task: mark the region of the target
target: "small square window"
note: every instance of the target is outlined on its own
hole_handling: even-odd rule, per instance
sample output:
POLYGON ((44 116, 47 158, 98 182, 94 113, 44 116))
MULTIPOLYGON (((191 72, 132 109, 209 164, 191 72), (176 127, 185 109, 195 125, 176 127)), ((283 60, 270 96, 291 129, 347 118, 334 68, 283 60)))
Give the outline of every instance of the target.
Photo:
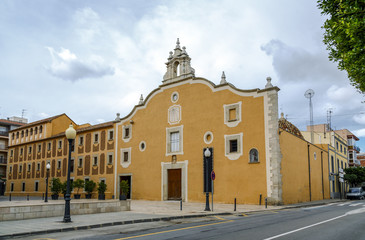
POLYGON ((129 138, 129 133, 130 129, 129 128, 125 128, 125 134, 124 138, 129 138))
POLYGON ((122 138, 124 142, 129 142, 130 138, 131 140, 132 134, 132 126, 130 125, 126 125, 122 127, 122 138))
POLYGON ((224 105, 224 123, 229 127, 236 127, 241 121, 241 108, 242 102, 237 102, 239 103, 236 103, 224 105))
POLYGON ((128 152, 124 152, 123 155, 123 162, 128 162, 129 158, 129 153, 128 152))
MULTIPOLYGON (((131 163, 131 148, 123 148, 125 149, 121 149, 120 162, 120 164, 123 166, 121 167, 127 168, 131 163)), ((111 153, 110 155, 112 155, 111 153)))
POLYGON ((237 111, 236 110, 238 109, 234 108, 230 108, 232 109, 229 109, 229 121, 236 121, 237 119, 236 113, 237 111))
POLYGON ((242 150, 243 143, 242 145, 243 134, 241 133, 237 134, 231 135, 225 135, 225 155, 228 159, 232 160, 236 160, 242 156, 242 154, 243 148, 242 150))

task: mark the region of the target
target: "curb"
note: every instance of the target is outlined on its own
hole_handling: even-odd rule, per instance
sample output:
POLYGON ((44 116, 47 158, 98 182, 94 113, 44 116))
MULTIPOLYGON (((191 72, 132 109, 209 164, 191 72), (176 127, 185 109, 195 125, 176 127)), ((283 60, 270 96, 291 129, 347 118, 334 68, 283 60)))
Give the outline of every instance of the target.
MULTIPOLYGON (((0 239, 7 239, 11 237, 29 236, 34 235, 54 233, 63 232, 67 232, 71 231, 92 229, 106 227, 131 224, 152 222, 169 221, 178 219, 182 219, 197 218, 211 216, 218 216, 233 215, 245 213, 245 214, 257 212, 263 212, 268 210, 263 210, 244 212, 229 212, 213 213, 199 214, 189 215, 175 216, 156 218, 151 218, 131 220, 111 222, 104 223, 98 224, 88 225, 73 227, 69 227, 54 229, 42 230, 29 232, 0 235, 0 239)), ((343 202, 347 200, 337 200, 339 201, 317 203, 298 205, 289 206, 274 210, 278 211, 286 209, 304 208, 313 206, 317 206, 326 205, 332 203, 343 202)))

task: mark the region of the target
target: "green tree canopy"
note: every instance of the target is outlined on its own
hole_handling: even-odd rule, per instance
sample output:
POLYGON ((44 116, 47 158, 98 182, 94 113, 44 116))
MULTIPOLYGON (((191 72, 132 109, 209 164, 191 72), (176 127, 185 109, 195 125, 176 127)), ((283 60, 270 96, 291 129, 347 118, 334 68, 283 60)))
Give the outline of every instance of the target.
POLYGON ((317 0, 318 8, 321 9, 323 15, 329 15, 323 26, 325 30, 324 38, 323 42, 327 45, 327 50, 329 50, 329 59, 334 62, 338 62, 338 68, 341 70, 346 70, 350 81, 355 87, 363 93, 365 92, 365 0, 317 0))
POLYGON ((365 182, 365 168, 363 167, 352 167, 344 169, 345 174, 343 178, 353 186, 359 185, 363 182, 365 182))

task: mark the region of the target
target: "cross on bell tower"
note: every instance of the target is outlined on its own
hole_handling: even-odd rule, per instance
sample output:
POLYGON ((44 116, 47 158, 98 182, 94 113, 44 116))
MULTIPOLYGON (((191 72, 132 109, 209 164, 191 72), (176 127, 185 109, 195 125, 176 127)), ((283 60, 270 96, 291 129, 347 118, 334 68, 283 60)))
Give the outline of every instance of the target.
POLYGON ((190 77, 194 77, 195 70, 191 67, 190 63, 191 59, 187 53, 185 47, 180 48, 180 43, 178 37, 176 44, 176 48, 175 46, 174 52, 171 51, 166 64, 167 66, 167 70, 163 78, 163 84, 165 84, 173 82, 190 77))

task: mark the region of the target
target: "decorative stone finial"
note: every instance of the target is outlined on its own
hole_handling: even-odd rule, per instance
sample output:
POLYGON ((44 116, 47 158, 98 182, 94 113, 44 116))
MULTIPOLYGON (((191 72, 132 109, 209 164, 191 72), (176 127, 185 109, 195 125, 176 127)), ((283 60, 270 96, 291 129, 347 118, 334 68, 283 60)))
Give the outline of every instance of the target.
POLYGON ((224 84, 228 82, 226 82, 226 77, 224 71, 222 73, 220 84, 224 84))
POLYGON ((183 51, 182 49, 182 54, 186 54, 187 56, 186 47, 184 46, 182 47, 183 51))
POLYGON ((281 119, 284 119, 284 113, 282 111, 281 115, 281 119))
POLYGON ((120 121, 120 113, 116 113, 116 117, 117 116, 115 120, 116 121, 120 121))
POLYGON ((180 45, 179 38, 177 38, 176 46, 175 49, 180 49, 180 45))
POLYGON ((265 88, 270 88, 274 86, 271 84, 271 77, 267 77, 266 79, 267 81, 267 85, 266 83, 265 88))
POLYGON ((170 50, 168 60, 172 59, 173 57, 173 52, 171 51, 170 50))
POLYGON ((143 100, 143 95, 141 94, 139 102, 139 105, 143 104, 144 98, 143 100))

